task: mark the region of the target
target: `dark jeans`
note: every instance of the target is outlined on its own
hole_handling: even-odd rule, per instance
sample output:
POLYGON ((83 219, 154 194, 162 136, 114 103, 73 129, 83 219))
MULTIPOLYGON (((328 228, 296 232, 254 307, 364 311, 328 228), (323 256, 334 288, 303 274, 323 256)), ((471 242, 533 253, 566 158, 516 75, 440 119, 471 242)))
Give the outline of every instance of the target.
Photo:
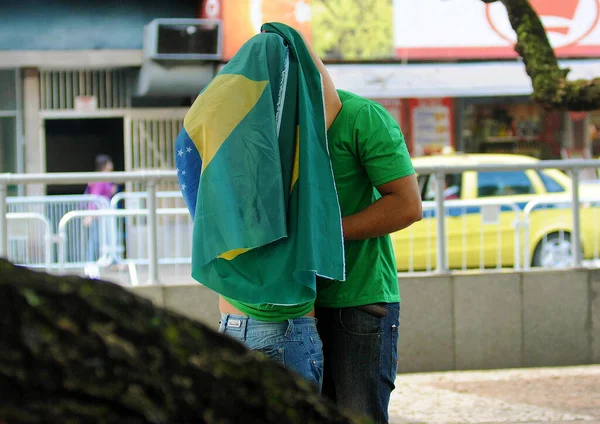
POLYGON ((325 360, 322 394, 331 399, 340 407, 369 416, 377 423, 387 423, 390 395, 393 390, 397 369, 397 347, 399 332, 399 302, 390 304, 381 304, 388 312, 385 317, 378 317, 357 308, 318 308, 316 314, 318 321, 318 330, 322 340, 325 360))

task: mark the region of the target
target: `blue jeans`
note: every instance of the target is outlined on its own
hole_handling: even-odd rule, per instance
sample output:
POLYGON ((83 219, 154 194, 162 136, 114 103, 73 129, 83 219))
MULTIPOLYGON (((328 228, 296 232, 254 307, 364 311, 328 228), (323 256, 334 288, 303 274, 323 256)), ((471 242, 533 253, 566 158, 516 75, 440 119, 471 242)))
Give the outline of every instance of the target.
POLYGON ((314 384, 320 392, 322 386, 323 370, 323 346, 317 330, 316 319, 312 317, 302 317, 281 322, 269 322, 257 320, 246 316, 230 314, 222 314, 221 320, 219 324, 219 332, 238 340, 248 346, 251 350, 258 351, 314 384))
POLYGON ((356 307, 346 308, 317 308, 316 315, 319 321, 318 328, 324 347, 325 364, 322 394, 329 398, 341 407, 370 417, 377 423, 387 423, 389 418, 388 411, 390 395, 393 390, 397 371, 397 346, 399 334, 399 303, 381 304, 387 311, 387 316, 377 316, 356 307))
POLYGON ((100 241, 99 226, 99 222, 95 219, 90 223, 89 230, 88 240, 87 259, 88 262, 96 262, 99 258, 99 247, 100 241))

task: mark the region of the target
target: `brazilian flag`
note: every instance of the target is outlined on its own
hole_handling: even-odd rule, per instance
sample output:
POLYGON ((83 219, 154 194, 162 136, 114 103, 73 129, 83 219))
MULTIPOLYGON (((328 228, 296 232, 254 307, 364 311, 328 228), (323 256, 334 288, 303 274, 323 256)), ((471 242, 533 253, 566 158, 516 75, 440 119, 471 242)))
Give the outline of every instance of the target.
POLYGON ((264 24, 261 33, 249 40, 199 95, 185 117, 183 128, 176 141, 176 163, 181 190, 194 221, 192 257, 192 276, 199 282, 220 294, 240 302, 259 304, 294 305, 314 300, 316 296, 316 277, 345 280, 345 265, 340 210, 327 146, 324 98, 321 77, 300 35, 285 24, 264 24))

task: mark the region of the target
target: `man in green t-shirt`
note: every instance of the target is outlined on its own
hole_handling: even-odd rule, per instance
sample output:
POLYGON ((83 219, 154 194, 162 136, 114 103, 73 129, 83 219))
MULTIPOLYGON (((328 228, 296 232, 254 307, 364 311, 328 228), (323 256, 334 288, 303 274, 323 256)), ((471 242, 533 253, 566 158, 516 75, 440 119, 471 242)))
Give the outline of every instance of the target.
POLYGON ((379 423, 387 423, 389 398, 394 385, 397 368, 397 352, 400 300, 395 258, 389 234, 402 229, 421 219, 422 213, 420 191, 402 133, 397 123, 383 107, 377 103, 348 92, 338 90, 341 107, 328 132, 328 143, 341 210, 346 260, 346 282, 320 280, 317 289, 316 313, 319 333, 323 342, 325 359, 323 393, 342 407, 369 415, 379 423))

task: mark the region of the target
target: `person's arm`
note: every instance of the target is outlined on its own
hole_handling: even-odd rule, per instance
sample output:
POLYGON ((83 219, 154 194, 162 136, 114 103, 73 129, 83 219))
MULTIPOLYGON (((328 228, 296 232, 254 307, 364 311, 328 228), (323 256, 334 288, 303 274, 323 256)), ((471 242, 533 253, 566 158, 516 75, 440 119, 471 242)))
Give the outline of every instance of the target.
POLYGON ((405 228, 422 219, 422 200, 417 180, 403 136, 397 123, 382 106, 373 104, 365 107, 357 114, 354 131, 358 158, 374 187, 378 190, 382 197, 361 211, 343 218, 342 223, 345 240, 361 240, 383 236, 405 228))
POLYGON ((325 105, 326 123, 327 130, 330 127, 341 110, 342 104, 332 79, 325 66, 303 34, 299 30, 295 29, 296 32, 300 35, 312 58, 314 63, 322 77, 323 83, 323 92, 325 105))
POLYGON ((361 240, 383 236, 403 229, 422 219, 422 211, 420 191, 415 174, 413 174, 376 187, 382 197, 360 212, 343 218, 342 223, 344 240, 361 240))

